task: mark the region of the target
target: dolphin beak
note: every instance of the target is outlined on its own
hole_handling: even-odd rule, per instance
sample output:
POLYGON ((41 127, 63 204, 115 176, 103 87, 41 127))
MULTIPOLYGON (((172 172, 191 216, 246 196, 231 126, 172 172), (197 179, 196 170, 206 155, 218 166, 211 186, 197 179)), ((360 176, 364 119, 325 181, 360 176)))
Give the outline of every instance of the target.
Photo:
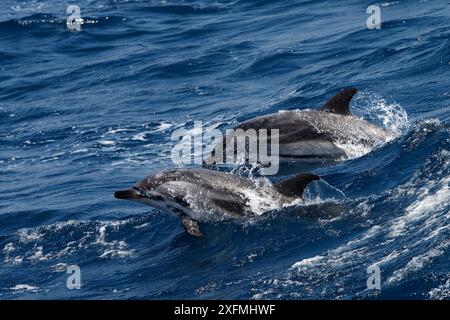
POLYGON ((137 200, 143 198, 143 197, 139 191, 134 189, 130 189, 130 190, 117 191, 114 193, 114 197, 118 199, 135 200, 137 200))

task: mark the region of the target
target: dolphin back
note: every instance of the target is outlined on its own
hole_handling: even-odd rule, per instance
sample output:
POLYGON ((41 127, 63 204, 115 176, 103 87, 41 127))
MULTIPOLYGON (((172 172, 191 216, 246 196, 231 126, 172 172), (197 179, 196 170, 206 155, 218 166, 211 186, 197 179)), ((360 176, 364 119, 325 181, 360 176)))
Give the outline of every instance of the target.
POLYGON ((326 104, 322 106, 319 110, 322 111, 330 112, 342 115, 351 115, 349 104, 355 94, 357 93, 358 89, 354 88, 347 88, 342 90, 337 94, 330 99, 326 104))

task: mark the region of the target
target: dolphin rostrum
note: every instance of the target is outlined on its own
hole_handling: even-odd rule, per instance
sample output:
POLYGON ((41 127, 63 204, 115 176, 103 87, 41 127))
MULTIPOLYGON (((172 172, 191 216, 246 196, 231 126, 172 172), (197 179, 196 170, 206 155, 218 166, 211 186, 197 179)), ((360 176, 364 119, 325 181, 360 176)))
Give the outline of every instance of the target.
MULTIPOLYGON (((258 130, 263 129, 271 130, 279 129, 279 161, 294 161, 303 163, 337 161, 360 156, 371 151, 375 147, 396 138, 396 133, 377 126, 355 116, 350 112, 349 103, 358 90, 354 88, 348 88, 341 91, 321 107, 315 110, 288 110, 253 118, 238 125, 234 130, 246 131, 250 129, 258 130)), ((226 144, 233 143, 237 133, 233 132, 224 136, 215 146, 210 157, 203 162, 207 166, 219 164, 225 157, 226 144)))
POLYGON ((251 218, 259 215, 266 211, 279 209, 303 202, 302 193, 310 181, 319 180, 319 176, 312 174, 299 174, 277 183, 273 184, 264 179, 252 179, 228 173, 200 168, 195 169, 170 169, 147 177, 139 181, 132 189, 114 192, 117 199, 126 199, 144 203, 161 210, 179 216, 186 231, 191 235, 198 237, 202 236, 198 222, 212 222, 233 219, 251 218))

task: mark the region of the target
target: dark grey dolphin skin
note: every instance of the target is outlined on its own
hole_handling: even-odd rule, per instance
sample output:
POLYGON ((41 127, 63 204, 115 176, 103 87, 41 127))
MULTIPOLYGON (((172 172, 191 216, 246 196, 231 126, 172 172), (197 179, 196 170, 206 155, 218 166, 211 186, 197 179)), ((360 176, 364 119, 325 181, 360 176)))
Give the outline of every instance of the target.
POLYGON ((144 203, 161 210, 179 216, 186 231, 191 235, 198 237, 202 236, 198 222, 210 222, 254 217, 266 211, 293 205, 303 201, 302 196, 305 187, 312 181, 321 179, 316 175, 308 173, 294 176, 275 184, 271 184, 266 180, 253 180, 229 173, 199 168, 195 169, 175 169, 163 171, 140 180, 132 189, 115 192, 114 196, 119 199, 131 200, 144 203))
MULTIPOLYGON (((381 144, 395 138, 395 133, 376 126, 351 114, 349 107, 349 103, 358 90, 354 88, 348 88, 342 90, 321 107, 315 110, 289 110, 257 117, 244 122, 233 129, 252 130, 267 129, 279 129, 279 160, 312 163, 341 160, 361 155, 368 152, 377 144, 381 144)), ((204 165, 211 166, 217 163, 216 152, 217 144, 210 157, 204 161, 204 165)), ((217 143, 223 145, 223 151, 229 138, 233 138, 233 134, 224 136, 226 137, 217 143)))

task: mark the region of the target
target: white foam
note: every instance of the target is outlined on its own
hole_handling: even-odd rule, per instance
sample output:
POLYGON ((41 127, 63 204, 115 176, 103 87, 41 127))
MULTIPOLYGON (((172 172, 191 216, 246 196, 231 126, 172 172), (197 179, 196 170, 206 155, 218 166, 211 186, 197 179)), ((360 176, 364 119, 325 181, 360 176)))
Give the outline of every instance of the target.
POLYGON ((146 134, 144 131, 143 133, 139 133, 134 135, 132 138, 132 140, 139 141, 146 141, 146 134))
POLYGON ((108 222, 100 226, 99 230, 99 234, 96 240, 96 243, 100 244, 107 248, 105 250, 99 257, 102 258, 115 257, 119 257, 123 258, 124 257, 130 256, 136 251, 132 250, 126 250, 127 246, 126 242, 122 240, 119 241, 115 240, 108 242, 106 239, 107 227, 116 227, 121 225, 124 223, 121 221, 117 222, 108 222))
POLYGON ((398 2, 400 1, 394 1, 392 2, 383 2, 381 3, 381 7, 387 7, 395 5, 400 3, 398 2))
POLYGON ((297 262, 292 265, 291 268, 305 268, 311 267, 318 264, 323 262, 325 258, 324 256, 319 255, 313 257, 304 259, 297 262))
MULTIPOLYGON (((93 247, 99 251, 99 258, 108 258, 117 257, 122 258, 131 256, 135 253, 135 249, 129 249, 125 240, 110 240, 108 234, 125 225, 131 223, 131 219, 116 221, 78 221, 72 220, 53 224, 32 229, 21 229, 17 231, 18 240, 7 243, 2 250, 5 256, 4 262, 12 264, 21 264, 25 261, 35 263, 66 257, 85 249, 93 247), (75 229, 84 230, 79 238, 68 241, 61 241, 58 246, 59 248, 52 249, 48 245, 44 245, 48 234, 66 233, 68 229, 75 229)), ((56 264, 54 268, 60 268, 56 264)))
POLYGON ((39 290, 39 287, 34 286, 26 284, 17 284, 17 285, 11 288, 10 289, 14 291, 31 291, 35 292, 35 291, 39 290))
POLYGON ((101 140, 97 142, 101 145, 108 146, 110 146, 115 145, 115 142, 110 140, 101 140))
POLYGON ((28 259, 33 262, 43 261, 48 260, 52 257, 52 254, 44 254, 43 250, 43 246, 38 246, 34 248, 34 253, 33 251, 31 255, 29 255, 28 259))
POLYGON ((416 256, 412 257, 405 266, 399 269, 395 270, 391 276, 386 280, 387 284, 392 284, 397 283, 404 279, 412 273, 416 273, 423 268, 428 265, 436 258, 442 256, 450 245, 450 241, 442 241, 433 248, 429 249, 428 251, 423 254, 416 256))
MULTIPOLYGON (((373 123, 380 125, 394 134, 388 134, 383 142, 378 140, 374 148, 377 148, 393 140, 405 131, 409 126, 408 116, 406 110, 396 103, 390 103, 374 94, 363 94, 356 101, 363 99, 365 104, 369 105, 364 108, 356 108, 356 111, 361 118, 373 123)), ((358 144, 353 144, 349 142, 334 143, 346 152, 347 158, 352 159, 360 157, 372 151, 370 147, 358 144)))
POLYGON ((85 148, 80 148, 82 149, 77 149, 72 151, 71 154, 76 154, 85 153, 89 151, 89 149, 85 148))
POLYGON ((174 125, 173 123, 165 122, 161 122, 157 128, 152 131, 153 132, 157 132, 164 131, 169 128, 170 128, 174 125))
POLYGON ((17 249, 15 245, 11 242, 9 243, 7 243, 3 249, 4 255, 5 255, 4 262, 16 265, 21 264, 23 261, 23 257, 19 255, 18 255, 14 257, 12 256, 16 249, 17 249))
POLYGON ((430 299, 441 300, 449 299, 450 297, 450 276, 449 278, 444 285, 440 285, 440 286, 429 291, 428 296, 429 294, 430 299))
MULTIPOLYGON (((435 220, 436 216, 440 210, 444 210, 450 204, 450 189, 449 185, 450 181, 450 175, 438 181, 433 180, 429 180, 425 186, 419 189, 419 193, 416 200, 406 208, 405 212, 406 214, 393 220, 388 236, 394 238, 404 234, 408 229, 410 227, 424 220, 429 219, 435 220), (436 191, 432 192, 431 190, 436 190, 436 187, 440 188, 436 191)), ((437 157, 444 160, 443 166, 445 167, 450 165, 450 153, 446 150, 441 150, 437 157)), ((435 172, 436 175, 440 173, 435 172)))
POLYGON ((53 272, 66 272, 69 265, 66 263, 58 263, 54 265, 53 265, 50 267, 53 272))
POLYGON ((105 133, 108 134, 112 134, 124 132, 131 131, 131 129, 125 128, 119 128, 115 129, 109 128, 107 132, 105 133))
POLYGON ((18 233, 20 242, 25 243, 38 240, 40 239, 42 235, 38 229, 21 229, 16 233, 18 233))
POLYGON ((360 92, 355 98, 355 107, 353 110, 355 114, 366 120, 383 126, 384 128, 394 132, 398 135, 404 132, 409 126, 408 116, 406 111, 399 103, 389 103, 378 95, 373 93, 368 93, 360 92))

